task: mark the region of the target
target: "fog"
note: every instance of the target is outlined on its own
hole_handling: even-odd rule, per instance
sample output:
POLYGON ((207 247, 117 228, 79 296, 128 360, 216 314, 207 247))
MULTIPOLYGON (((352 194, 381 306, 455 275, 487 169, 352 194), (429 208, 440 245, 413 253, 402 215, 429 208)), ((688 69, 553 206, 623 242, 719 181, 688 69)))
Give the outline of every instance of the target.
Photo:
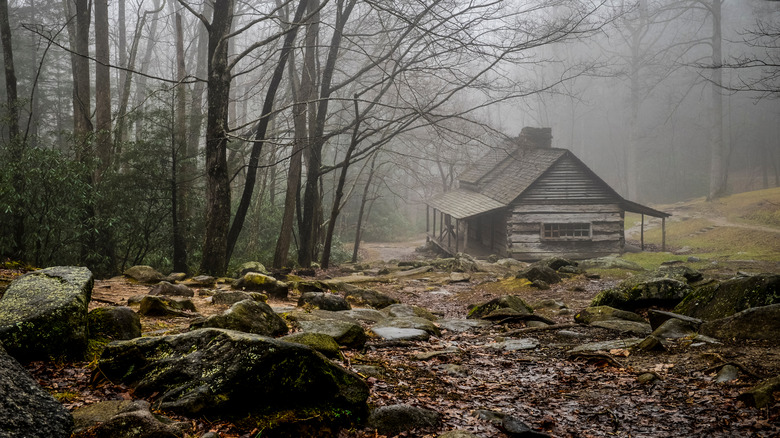
MULTIPOLYGON (((420 231, 425 201, 457 186, 458 175, 527 126, 552 128, 553 147, 571 150, 621 195, 633 201, 656 204, 778 186, 780 182, 780 115, 777 26, 780 21, 780 2, 753 0, 627 1, 515 0, 489 2, 445 1, 231 1, 97 0, 94 17, 87 1, 17 0, 7 6, 9 32, 4 40, 6 67, 4 150, 6 224, 3 253, 27 254, 40 243, 37 227, 45 222, 73 259, 83 235, 70 235, 69 220, 80 217, 78 211, 25 216, 22 212, 41 208, 29 198, 66 189, 55 178, 85 182, 84 197, 73 202, 111 205, 91 212, 96 228, 122 223, 126 230, 114 230, 115 246, 125 252, 114 266, 155 258, 170 264, 169 242, 176 241, 179 257, 202 255, 201 272, 224 271, 234 247, 241 257, 272 258, 281 266, 295 252, 302 266, 312 263, 336 240, 367 239, 390 239, 420 231), (31 152, 54 153, 58 164, 86 166, 89 179, 48 174, 14 185, 44 160, 31 152), (142 244, 133 236, 145 229, 142 244), (98 18, 103 6, 108 20, 98 18)), ((35 255, 42 262, 62 258, 56 250, 35 255)))

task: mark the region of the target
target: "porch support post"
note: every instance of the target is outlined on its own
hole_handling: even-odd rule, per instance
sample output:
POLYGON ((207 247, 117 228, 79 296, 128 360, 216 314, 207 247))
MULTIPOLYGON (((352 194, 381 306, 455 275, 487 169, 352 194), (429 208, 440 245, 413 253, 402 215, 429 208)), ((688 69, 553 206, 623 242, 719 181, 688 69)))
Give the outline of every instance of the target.
POLYGON ((426 237, 427 239, 430 234, 430 208, 426 203, 426 237))
POLYGON ((454 235, 455 241, 455 252, 458 253, 459 251, 459 236, 460 232, 459 227, 460 223, 459 219, 456 219, 455 222, 455 237, 454 235))
POLYGON ((469 234, 468 236, 469 223, 467 219, 464 219, 464 232, 463 234, 464 238, 463 253, 467 252, 468 242, 469 234))
POLYGON ((644 214, 642 214, 641 217, 641 222, 640 241, 640 248, 643 252, 644 250, 644 214))
POLYGON ((666 238, 665 221, 665 217, 662 217, 662 252, 665 252, 666 250, 666 238))

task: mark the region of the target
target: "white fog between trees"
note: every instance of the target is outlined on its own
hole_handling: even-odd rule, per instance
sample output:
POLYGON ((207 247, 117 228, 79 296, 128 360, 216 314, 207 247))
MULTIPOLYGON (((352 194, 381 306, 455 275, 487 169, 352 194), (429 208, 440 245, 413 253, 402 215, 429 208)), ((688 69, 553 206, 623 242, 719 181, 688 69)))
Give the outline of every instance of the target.
POLYGON ((344 243, 410 237, 425 230, 424 201, 453 188, 458 174, 525 126, 552 127, 554 147, 571 150, 624 197, 644 203, 670 202, 780 185, 779 30, 780 2, 759 0, 616 1, 546 0, 531 1, 343 0, 206 1, 170 0, 0 0, 0 23, 5 77, 0 171, 0 256, 35 265, 84 264, 105 275, 138 263, 171 270, 222 275, 231 264, 253 259, 280 267, 327 265, 357 257, 344 243))

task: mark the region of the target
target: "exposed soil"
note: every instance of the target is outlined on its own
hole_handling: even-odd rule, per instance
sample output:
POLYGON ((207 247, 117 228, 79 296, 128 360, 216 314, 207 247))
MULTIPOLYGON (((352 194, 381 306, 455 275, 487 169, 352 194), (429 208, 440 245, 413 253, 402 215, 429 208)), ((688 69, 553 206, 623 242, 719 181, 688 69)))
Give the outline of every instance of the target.
MULTIPOLYGON (((369 402, 372 407, 403 403, 435 410, 443 416, 439 427, 429 430, 416 430, 400 435, 411 437, 434 437, 447 430, 464 429, 484 438, 509 436, 477 412, 482 408, 517 417, 535 430, 556 437, 706 437, 780 437, 780 404, 759 410, 736 400, 738 395, 763 378, 780 375, 780 347, 766 342, 733 342, 697 345, 685 340, 665 352, 637 353, 621 347, 593 357, 571 356, 567 351, 582 343, 631 337, 604 329, 573 324, 573 315, 586 306, 599 291, 614 285, 619 279, 588 279, 581 275, 569 278, 545 291, 520 285, 512 279, 512 269, 493 268, 473 274, 468 282, 449 283, 449 273, 432 272, 390 281, 361 283, 407 303, 421 306, 444 318, 465 318, 470 306, 504 294, 519 294, 531 305, 547 298, 566 303, 565 309, 537 309, 537 313, 556 322, 556 330, 527 328, 524 322, 500 321, 487 328, 460 333, 443 330, 442 336, 426 342, 388 343, 372 338, 363 352, 345 350, 343 366, 375 365, 382 373, 365 376, 371 388, 369 402), (537 349, 505 352, 492 348, 499 341, 516 338, 532 338, 540 341, 537 349), (727 383, 716 383, 713 376, 726 363, 735 364, 741 371, 738 379, 727 383), (440 350, 455 346, 459 352, 440 355, 428 360, 415 359, 414 354, 440 350), (659 378, 651 383, 640 383, 636 378, 643 373, 653 373, 659 378)), ((95 363, 36 363, 28 364, 28 369, 70 409, 105 399, 133 398, 132 389, 91 378, 95 363)), ((149 286, 130 283, 122 277, 96 282, 90 307, 125 304, 130 296, 148 293, 149 286)), ((378 260, 409 260, 425 256, 413 250, 424 242, 418 241, 399 244, 367 244, 363 247, 373 268, 380 266, 378 260)), ((145 336, 185 331, 190 321, 186 318, 141 318, 145 336)), ((222 437, 255 436, 226 422, 178 418, 191 422, 193 438, 209 430, 220 432, 222 437)), ((197 294, 193 301, 202 315, 224 311, 227 306, 216 306, 197 294)), ((365 429, 342 431, 341 437, 377 437, 374 430, 365 429)), ((347 275, 346 271, 336 268, 318 274, 319 278, 347 275)), ((288 300, 270 300, 271 305, 295 305, 298 296, 292 293, 288 300)))

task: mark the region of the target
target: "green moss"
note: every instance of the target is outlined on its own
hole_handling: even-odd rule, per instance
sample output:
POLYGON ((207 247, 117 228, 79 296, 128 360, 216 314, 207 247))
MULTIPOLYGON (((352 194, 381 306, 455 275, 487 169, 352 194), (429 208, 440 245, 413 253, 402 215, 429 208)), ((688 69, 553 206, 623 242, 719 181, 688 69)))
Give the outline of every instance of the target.
POLYGON ((61 392, 56 392, 51 395, 59 402, 63 403, 71 401, 76 399, 80 397, 79 393, 68 391, 61 392))

